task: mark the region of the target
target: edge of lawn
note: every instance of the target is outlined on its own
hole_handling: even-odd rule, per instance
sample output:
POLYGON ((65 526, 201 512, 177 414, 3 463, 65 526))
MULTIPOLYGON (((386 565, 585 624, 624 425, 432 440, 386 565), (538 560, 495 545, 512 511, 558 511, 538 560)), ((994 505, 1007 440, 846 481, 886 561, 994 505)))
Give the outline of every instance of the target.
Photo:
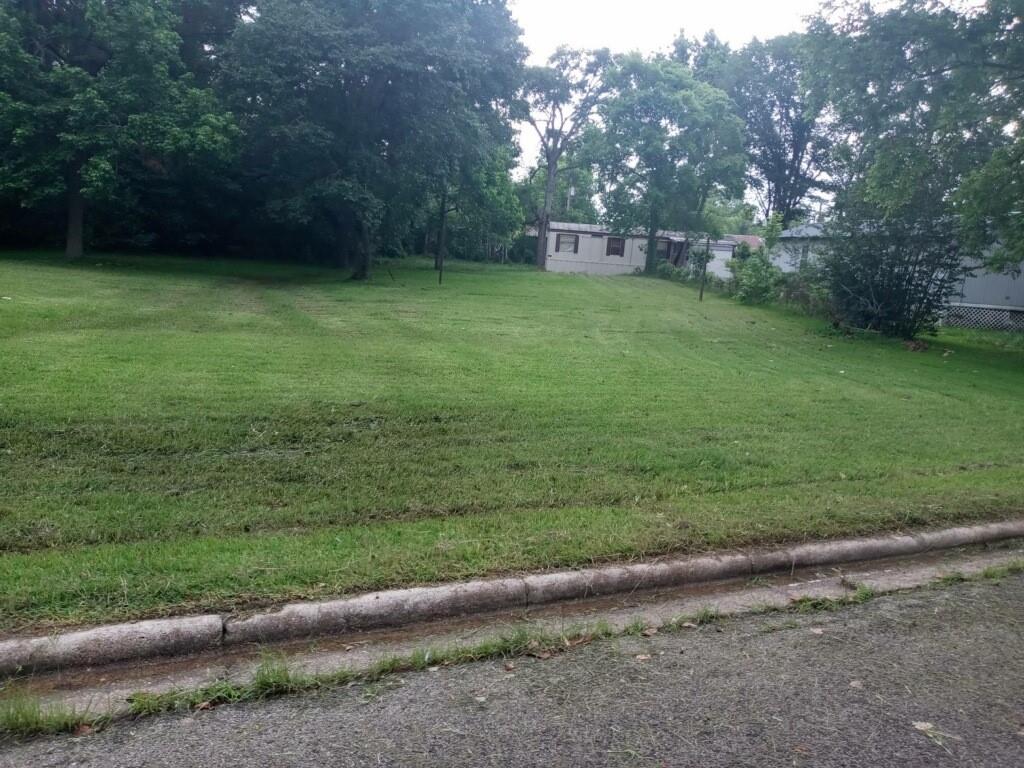
POLYGON ((368 591, 674 554, 683 555, 719 549, 788 544, 808 540, 872 534, 1006 518, 1024 514, 1024 466, 967 469, 938 475, 820 483, 794 487, 705 495, 671 507, 641 506, 523 510, 402 522, 385 522, 303 532, 150 541, 0 555, 0 636, 5 637, 114 621, 124 621, 206 611, 234 614, 296 600, 323 599, 368 591))

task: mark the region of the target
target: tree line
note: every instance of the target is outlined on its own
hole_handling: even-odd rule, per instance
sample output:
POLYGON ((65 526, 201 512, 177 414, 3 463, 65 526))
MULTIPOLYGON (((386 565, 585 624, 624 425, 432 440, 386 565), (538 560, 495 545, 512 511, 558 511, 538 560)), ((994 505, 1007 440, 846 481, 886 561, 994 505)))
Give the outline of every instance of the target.
POLYGON ((866 4, 829 4, 811 20, 807 31, 732 48, 711 34, 697 41, 681 33, 670 51, 648 55, 560 49, 543 66, 533 66, 505 0, 0 0, 0 243, 9 246, 63 245, 72 259, 89 247, 246 255, 343 265, 366 278, 376 257, 433 252, 440 270, 446 256, 504 258, 529 223, 541 232, 535 251, 518 255, 544 266, 544 235, 551 220, 603 221, 616 230, 646 232, 652 271, 657 230, 675 229, 710 235, 789 225, 825 214, 832 247, 826 274, 834 306, 852 323, 906 336, 928 323, 974 257, 996 269, 1019 270, 1024 257, 1021 118, 1024 70, 1020 0, 995 0, 967 13, 930 0, 906 0, 877 10, 866 4), (537 157, 523 157, 515 134, 521 125, 539 148, 537 157))

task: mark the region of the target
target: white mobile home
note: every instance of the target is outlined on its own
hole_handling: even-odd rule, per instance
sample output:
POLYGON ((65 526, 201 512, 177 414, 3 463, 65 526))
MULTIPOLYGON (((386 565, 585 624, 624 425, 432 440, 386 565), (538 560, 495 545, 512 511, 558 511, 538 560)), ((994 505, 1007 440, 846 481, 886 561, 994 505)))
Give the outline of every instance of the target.
MULTIPOLYGON (((631 274, 644 270, 646 263, 647 236, 637 233, 618 235, 599 225, 557 222, 550 222, 547 242, 546 269, 552 272, 594 274, 602 275, 631 274)), ((690 249, 704 246, 704 240, 681 232, 659 231, 657 245, 659 258, 669 260, 680 266, 685 265, 690 249)), ((712 260, 708 265, 708 273, 724 278, 730 276, 726 264, 733 256, 737 243, 729 240, 711 241, 712 260)))
POLYGON ((784 231, 780 234, 778 242, 769 255, 772 263, 786 273, 798 271, 800 267, 824 257, 826 241, 823 227, 818 224, 805 224, 784 231))
MULTIPOLYGON (((973 273, 965 277, 952 297, 943 319, 944 324, 955 326, 1024 330, 1024 276, 989 272, 977 261, 967 263, 973 273)), ((823 226, 816 224, 805 224, 781 233, 779 242, 770 255, 773 262, 785 272, 797 271, 800 266, 822 258, 826 251, 826 238, 823 226)))
POLYGON ((944 324, 967 327, 981 327, 1008 330, 1024 330, 1024 275, 1011 275, 986 271, 978 262, 970 262, 973 273, 965 278, 952 298, 944 319, 944 324))

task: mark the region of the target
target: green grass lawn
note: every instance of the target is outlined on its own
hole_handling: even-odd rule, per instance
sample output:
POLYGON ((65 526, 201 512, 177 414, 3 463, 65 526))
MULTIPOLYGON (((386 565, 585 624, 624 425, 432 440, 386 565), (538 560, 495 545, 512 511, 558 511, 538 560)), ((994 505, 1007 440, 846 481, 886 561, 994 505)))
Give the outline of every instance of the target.
POLYGON ((453 265, 442 288, 425 262, 393 263, 368 284, 349 283, 340 272, 242 263, 103 256, 75 266, 42 255, 6 254, 0 257, 0 469, 0 632, 202 609, 224 609, 528 568, 577 565, 606 559, 858 533, 1012 515, 1024 511, 1024 345, 1018 336, 947 331, 921 353, 883 339, 843 337, 821 322, 775 309, 751 308, 660 280, 543 275, 528 269, 453 265))

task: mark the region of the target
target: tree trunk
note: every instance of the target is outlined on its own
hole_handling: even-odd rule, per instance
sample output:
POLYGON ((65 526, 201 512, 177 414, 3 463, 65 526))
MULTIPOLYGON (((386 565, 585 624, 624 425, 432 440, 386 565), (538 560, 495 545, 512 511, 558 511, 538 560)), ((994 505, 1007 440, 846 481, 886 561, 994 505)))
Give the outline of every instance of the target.
POLYGON ((648 274, 652 274, 656 271, 657 265, 657 221, 653 211, 650 216, 647 237, 647 252, 645 262, 645 270, 648 274))
POLYGON ((440 202, 440 206, 438 211, 437 228, 438 235, 436 243, 434 266, 435 270, 441 270, 443 258, 442 249, 447 245, 443 242, 448 210, 447 198, 448 196, 446 183, 442 190, 440 202))
POLYGON ((557 187, 558 157, 547 157, 546 180, 544 201, 538 223, 538 236, 536 254, 536 267, 543 272, 546 268, 548 236, 551 212, 557 187))
POLYGON ((702 260, 702 267, 701 282, 699 294, 699 302, 702 303, 706 284, 707 270, 707 266, 711 258, 710 249, 710 237, 708 237, 706 241, 706 247, 704 256, 702 260))
POLYGON ((71 174, 68 184, 66 248, 66 258, 71 259, 79 259, 83 257, 84 249, 84 224, 85 202, 81 189, 81 180, 77 171, 71 174))
POLYGON ((361 281, 370 279, 371 273, 371 259, 370 236, 369 229, 364 222, 359 222, 357 226, 358 232, 357 255, 357 263, 351 278, 353 280, 361 281))
POLYGON ((448 212, 447 203, 447 191, 442 196, 442 204, 439 235, 438 242, 438 284, 442 285, 447 245, 447 216, 448 212))

